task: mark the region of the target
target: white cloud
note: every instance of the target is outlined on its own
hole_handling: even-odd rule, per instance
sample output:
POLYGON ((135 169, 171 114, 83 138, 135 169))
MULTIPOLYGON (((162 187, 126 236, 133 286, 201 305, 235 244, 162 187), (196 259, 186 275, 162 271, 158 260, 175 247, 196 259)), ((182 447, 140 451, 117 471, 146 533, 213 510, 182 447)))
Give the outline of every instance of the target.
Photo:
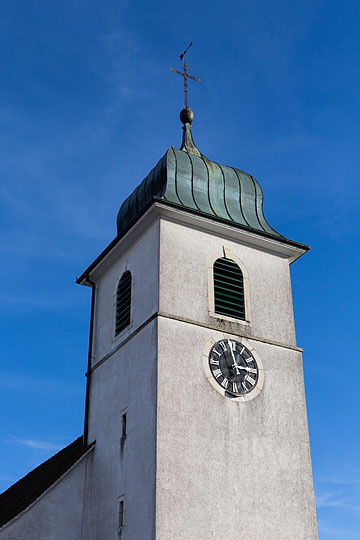
POLYGON ((360 479, 357 475, 353 478, 351 478, 344 476, 343 478, 335 477, 331 477, 321 478, 320 476, 319 480, 320 482, 339 485, 350 485, 359 486, 360 488, 360 479))
POLYGON ((78 395, 84 391, 84 385, 82 380, 76 383, 68 380, 64 380, 48 378, 44 378, 21 375, 17 373, 12 373, 0 372, 0 388, 5 388, 17 391, 33 393, 40 393, 44 396, 48 394, 52 396, 57 395, 78 395))
POLYGON ((8 441, 12 444, 15 444, 19 446, 24 446, 33 449, 48 451, 58 451, 63 448, 63 446, 48 441, 44 441, 31 439, 22 439, 14 436, 8 441))
POLYGON ((321 492, 316 492, 316 505, 318 509, 323 508, 335 508, 344 509, 348 511, 360 512, 360 506, 358 503, 358 498, 356 495, 348 493, 346 494, 341 493, 337 493, 333 491, 325 491, 321 492))
POLYGON ((338 496, 335 494, 331 492, 323 492, 316 495, 316 504, 318 508, 323 507, 346 507, 348 506, 348 502, 345 497, 338 496))

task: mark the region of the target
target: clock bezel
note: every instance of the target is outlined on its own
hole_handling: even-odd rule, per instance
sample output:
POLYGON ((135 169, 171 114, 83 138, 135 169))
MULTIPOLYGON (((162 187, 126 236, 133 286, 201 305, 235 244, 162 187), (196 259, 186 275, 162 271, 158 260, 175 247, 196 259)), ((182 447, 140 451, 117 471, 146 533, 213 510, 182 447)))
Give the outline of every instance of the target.
POLYGON ((263 387, 264 381, 264 370, 262 362, 258 354, 252 344, 244 337, 225 334, 219 334, 216 338, 212 337, 207 340, 203 349, 202 356, 202 362, 206 377, 213 388, 221 395, 233 401, 244 402, 250 401, 259 395, 263 387), (229 339, 240 343, 249 351, 255 360, 258 368, 258 378, 254 388, 244 395, 237 396, 229 393, 215 380, 209 365, 209 355, 214 345, 220 341, 229 339))

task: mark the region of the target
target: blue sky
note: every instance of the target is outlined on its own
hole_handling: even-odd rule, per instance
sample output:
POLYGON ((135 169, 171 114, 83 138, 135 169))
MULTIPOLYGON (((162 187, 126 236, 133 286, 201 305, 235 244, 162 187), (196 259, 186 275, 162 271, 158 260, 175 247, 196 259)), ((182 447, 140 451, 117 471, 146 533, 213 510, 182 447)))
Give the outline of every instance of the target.
POLYGON ((304 348, 304 366, 311 446, 320 540, 358 540, 360 536, 360 443, 358 417, 359 343, 358 339, 359 195, 359 54, 360 2, 306 0, 203 2, 80 0, 52 1, 0 2, 0 161, 1 277, 0 304, 2 356, 0 370, 1 435, 0 446, 0 491, 82 433, 90 296, 90 290, 75 284, 75 279, 116 234, 116 214, 121 203, 171 145, 180 146, 182 129, 177 115, 182 106, 182 81, 168 69, 180 67, 178 55, 193 39, 188 71, 203 82, 190 84, 190 104, 195 114, 192 133, 199 150, 213 160, 240 168, 256 176, 264 191, 264 209, 269 223, 286 236, 311 245, 313 250, 292 266, 297 343, 304 348))

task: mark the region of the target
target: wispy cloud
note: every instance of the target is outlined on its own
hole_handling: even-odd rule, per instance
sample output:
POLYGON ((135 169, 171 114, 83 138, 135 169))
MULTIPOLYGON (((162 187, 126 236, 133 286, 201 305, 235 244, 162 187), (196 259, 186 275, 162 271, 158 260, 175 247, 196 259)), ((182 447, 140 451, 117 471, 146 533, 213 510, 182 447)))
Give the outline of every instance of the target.
POLYGON ((323 507, 348 507, 349 502, 348 498, 335 494, 332 492, 323 492, 316 495, 316 504, 318 508, 323 507))
POLYGON ((333 479, 329 481, 324 489, 317 489, 315 494, 316 502, 317 509, 335 508, 351 511, 360 512, 359 495, 359 482, 357 481, 352 482, 344 480, 333 479))
POLYGON ((332 538, 335 540, 343 540, 348 538, 352 540, 359 540, 358 532, 356 527, 352 528, 351 529, 351 525, 342 526, 338 524, 331 523, 331 521, 320 519, 317 520, 319 534, 319 538, 325 538, 325 534, 327 538, 332 538))
POLYGON ((40 392, 44 395, 46 394, 55 395, 79 395, 79 392, 83 391, 84 386, 81 380, 77 383, 64 380, 27 376, 21 375, 17 373, 0 373, 0 388, 2 387, 16 391, 27 392, 31 393, 40 392))
POLYGON ((359 486, 360 488, 360 477, 356 475, 356 476, 352 478, 343 476, 345 477, 341 478, 337 477, 321 477, 320 476, 319 481, 323 483, 339 485, 348 485, 359 486))
POLYGON ((56 444, 52 442, 32 439, 23 439, 13 436, 7 441, 11 444, 14 444, 20 446, 24 446, 32 449, 48 451, 59 451, 64 446, 62 445, 56 444))
POLYGON ((74 309, 88 306, 87 298, 77 298, 71 293, 62 297, 51 291, 52 296, 45 292, 41 295, 26 293, 21 290, 19 291, 11 291, 0 295, 0 304, 4 305, 27 306, 31 307, 32 309, 39 308, 49 311, 55 311, 67 309, 74 309))

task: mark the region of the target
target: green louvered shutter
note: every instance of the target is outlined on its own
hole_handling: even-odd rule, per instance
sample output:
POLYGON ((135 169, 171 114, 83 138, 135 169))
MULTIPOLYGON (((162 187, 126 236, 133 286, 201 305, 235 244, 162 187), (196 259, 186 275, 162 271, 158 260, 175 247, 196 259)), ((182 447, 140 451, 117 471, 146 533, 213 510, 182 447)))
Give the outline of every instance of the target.
POLYGON ((244 291, 242 271, 236 263, 230 259, 226 258, 220 258, 215 261, 213 269, 214 271, 214 293, 215 313, 243 320, 245 320, 245 312, 244 291))
POLYGON ((131 300, 131 282, 132 280, 130 271, 126 271, 122 276, 119 282, 117 291, 116 308, 115 331, 115 335, 119 334, 120 332, 130 324, 131 300))

